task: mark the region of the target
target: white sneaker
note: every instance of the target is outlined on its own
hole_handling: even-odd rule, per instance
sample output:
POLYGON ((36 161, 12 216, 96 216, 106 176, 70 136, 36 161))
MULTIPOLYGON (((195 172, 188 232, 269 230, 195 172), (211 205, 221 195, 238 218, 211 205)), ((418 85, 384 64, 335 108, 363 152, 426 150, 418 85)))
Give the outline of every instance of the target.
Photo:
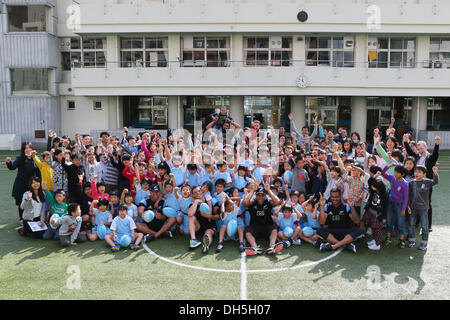
POLYGON ((369 226, 369 228, 367 228, 366 233, 368 235, 372 235, 372 230, 369 226))
POLYGON ((301 239, 297 239, 299 238, 295 239, 291 242, 295 245, 300 246, 302 242, 301 239))
POLYGON ((371 250, 380 250, 380 245, 375 245, 377 244, 373 243, 367 247, 371 250))
POLYGON ((376 243, 375 240, 370 240, 372 241, 368 241, 367 244, 369 246, 376 243))

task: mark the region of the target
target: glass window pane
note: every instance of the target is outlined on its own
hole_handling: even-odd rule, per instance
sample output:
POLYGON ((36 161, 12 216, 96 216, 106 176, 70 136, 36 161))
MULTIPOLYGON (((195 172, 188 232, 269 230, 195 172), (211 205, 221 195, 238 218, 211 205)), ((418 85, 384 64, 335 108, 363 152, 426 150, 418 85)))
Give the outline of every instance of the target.
POLYGON ((84 66, 87 67, 94 67, 95 65, 95 53, 94 51, 90 51, 88 52, 84 52, 84 66))
POLYGON ((315 37, 309 37, 311 38, 306 38, 306 48, 317 48, 317 38, 315 37))
POLYGON ((410 50, 415 49, 415 40, 413 39, 405 39, 404 42, 404 49, 406 49, 410 50))
POLYGON ((307 65, 310 66, 316 66, 317 64, 317 55, 318 57, 317 51, 307 51, 307 65))
POLYGON ((333 66, 339 67, 343 67, 344 52, 342 51, 333 51, 333 66))
POLYGON ((8 23, 8 32, 46 32, 46 6, 40 5, 33 5, 11 6, 7 5, 8 23))
POLYGON ((403 49, 403 39, 391 39, 391 45, 390 49, 392 50, 393 49, 403 49))
POLYGON ((430 51, 439 51, 440 49, 440 39, 438 38, 431 38, 430 41, 430 51))
POLYGON ((402 62, 402 53, 400 52, 391 52, 390 55, 390 66, 393 67, 400 67, 402 62))
POLYGON ((331 48, 331 38, 319 38, 318 44, 318 48, 331 48))
POLYGON ((343 38, 339 38, 335 37, 333 39, 333 48, 336 49, 341 48, 339 49, 343 48, 343 38))
POLYGON ((255 38, 247 38, 246 45, 247 43, 247 48, 255 48, 255 44, 256 40, 255 38))
POLYGON ((83 49, 91 49, 91 50, 95 49, 95 39, 83 39, 83 49))
POLYGON ((219 47, 219 43, 217 39, 208 39, 207 42, 207 48, 217 48, 219 47))
POLYGON ((354 52, 352 51, 344 51, 344 67, 354 67, 354 52))
POLYGON ((289 66, 291 65, 292 57, 292 51, 282 51, 282 66, 289 66))
POLYGON ((267 37, 263 38, 257 38, 256 41, 256 48, 269 48, 269 38, 267 37))
POLYGON ((255 65, 256 63, 256 52, 254 51, 246 51, 246 65, 255 65))
POLYGON ((219 56, 218 51, 208 51, 207 54, 207 66, 210 67, 218 67, 219 65, 219 56))
POLYGON ((318 55, 319 65, 328 66, 330 65, 330 52, 328 51, 319 51, 318 55))
POLYGON ((106 40, 104 39, 97 39, 95 40, 96 42, 96 49, 103 49, 104 47, 104 43, 106 43, 106 40))
POLYGON ((388 49, 388 38, 378 38, 378 49, 388 49))
POLYGON ((203 37, 194 37, 194 48, 204 48, 205 46, 205 41, 203 37))
POLYGON ((81 52, 72 52, 70 53, 71 57, 71 63, 72 67, 76 68, 81 67, 81 52))
POLYGON ((184 51, 183 54, 183 60, 193 60, 193 53, 190 51, 184 51))
POLYGON ((379 52, 377 55, 377 67, 380 68, 387 68, 388 54, 388 52, 379 52))
POLYGON ((228 45, 228 39, 230 38, 221 38, 218 40, 219 44, 219 48, 226 48, 230 47, 228 45))
POLYGON ((146 45, 145 45, 147 49, 153 49, 158 48, 158 40, 153 38, 151 39, 146 39, 146 45))
POLYGON ((414 67, 415 65, 415 56, 414 52, 403 52, 403 66, 406 67, 414 67))
POLYGON ((274 66, 281 66, 282 51, 271 51, 271 65, 274 66))
POLYGON ((96 51, 96 65, 97 67, 101 67, 105 66, 106 62, 105 54, 104 51, 96 51))
POLYGON ((283 37, 282 40, 282 48, 288 48, 286 49, 292 48, 292 37, 283 37))
POLYGON ((121 48, 124 49, 131 49, 132 47, 132 40, 130 39, 121 39, 121 48))
POLYGON ((71 49, 81 49, 81 45, 80 38, 71 38, 71 49))
POLYGON ((194 51, 194 60, 205 60, 205 55, 204 51, 194 51))
POLYGON ((450 38, 446 38, 448 39, 441 39, 440 48, 441 51, 450 51, 450 38))
POLYGON ((133 49, 139 49, 143 48, 143 40, 141 39, 132 39, 132 44, 131 44, 133 49))
POLYGON ((257 64, 260 65, 268 65, 269 56, 269 52, 267 51, 258 51, 256 52, 256 56, 257 64))
POLYGON ((48 91, 48 69, 15 69, 11 69, 11 84, 13 92, 22 91, 48 91))

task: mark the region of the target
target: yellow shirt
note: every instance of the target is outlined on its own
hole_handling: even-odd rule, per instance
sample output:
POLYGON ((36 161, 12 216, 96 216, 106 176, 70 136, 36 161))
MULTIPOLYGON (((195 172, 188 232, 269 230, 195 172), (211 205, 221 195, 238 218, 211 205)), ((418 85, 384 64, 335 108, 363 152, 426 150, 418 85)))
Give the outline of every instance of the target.
POLYGON ((47 162, 41 161, 35 156, 32 157, 32 158, 41 172, 42 182, 46 181, 47 185, 47 188, 52 191, 53 191, 53 170, 47 162))

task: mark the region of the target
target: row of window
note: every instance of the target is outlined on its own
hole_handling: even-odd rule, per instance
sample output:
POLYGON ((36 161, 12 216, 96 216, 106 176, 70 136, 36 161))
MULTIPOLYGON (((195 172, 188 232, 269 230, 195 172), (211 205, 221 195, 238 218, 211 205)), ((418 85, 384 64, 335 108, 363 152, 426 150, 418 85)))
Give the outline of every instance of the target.
MULTIPOLYGON (((181 67, 230 67, 231 41, 230 37, 212 36, 182 36, 181 41, 181 67)), ((244 37, 244 66, 291 66, 293 62, 293 37, 271 36, 244 37)), ((354 37, 345 37, 330 36, 326 37, 305 37, 306 65, 313 66, 355 67, 354 54, 354 37)), ((120 66, 124 68, 131 67, 168 67, 168 37, 143 37, 120 38, 120 66)), ((367 63, 369 68, 410 67, 416 67, 416 40, 412 38, 372 37, 368 39, 368 58, 367 63)), ((86 39, 72 38, 69 52, 63 52, 63 70, 69 70, 73 67, 106 67, 106 38, 92 38, 86 39)), ((430 38, 430 45, 429 62, 422 67, 450 68, 450 38, 430 38)))

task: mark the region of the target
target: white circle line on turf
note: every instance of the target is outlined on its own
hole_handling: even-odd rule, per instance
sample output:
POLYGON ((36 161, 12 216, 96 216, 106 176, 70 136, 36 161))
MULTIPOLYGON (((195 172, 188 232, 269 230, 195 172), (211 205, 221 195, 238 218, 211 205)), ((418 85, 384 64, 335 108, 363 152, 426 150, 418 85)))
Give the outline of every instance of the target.
POLYGON ((246 256, 245 252, 242 252, 241 255, 241 293, 240 291, 241 300, 247 300, 247 279, 246 260, 246 256))
MULTIPOLYGON (((243 269, 235 270, 237 269, 224 269, 210 268, 190 265, 182 263, 163 257, 159 255, 153 251, 143 242, 143 246, 146 251, 155 257, 169 263, 182 267, 194 269, 204 271, 226 273, 241 273, 243 269)), ((245 273, 260 273, 279 272, 293 270, 302 268, 318 264, 326 261, 333 258, 339 254, 342 250, 342 247, 330 255, 322 259, 304 264, 297 265, 297 266, 278 268, 270 269, 266 269, 246 270, 245 273)), ((242 263, 240 267, 242 268, 242 263)))

